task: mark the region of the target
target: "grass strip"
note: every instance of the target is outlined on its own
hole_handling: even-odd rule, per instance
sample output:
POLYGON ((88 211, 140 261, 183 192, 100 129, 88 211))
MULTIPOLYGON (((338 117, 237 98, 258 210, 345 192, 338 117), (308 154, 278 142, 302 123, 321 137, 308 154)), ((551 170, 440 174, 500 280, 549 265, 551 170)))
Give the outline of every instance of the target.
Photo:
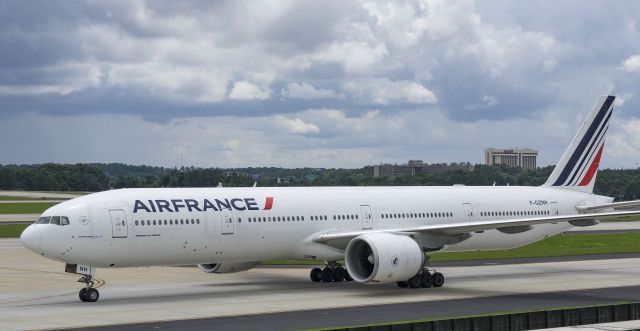
POLYGON ((15 238, 19 237, 21 233, 25 228, 29 226, 29 224, 0 224, 0 238, 15 238))
POLYGON ((58 200, 68 200, 69 198, 46 197, 33 197, 13 196, 0 196, 0 201, 37 201, 58 200))
POLYGON ((57 204, 58 203, 46 202, 36 202, 32 203, 4 203, 0 204, 0 214, 38 214, 43 212, 47 209, 57 204))
MULTIPOLYGON (((635 253, 640 252, 640 233, 631 233, 595 234, 563 235, 555 236, 538 242, 514 249, 494 251, 451 252, 435 253, 431 254, 431 262, 437 262, 479 260, 506 259, 559 256, 568 256, 602 254, 629 253, 635 253)), ((269 260, 262 263, 268 265, 324 265, 322 261, 269 260)))

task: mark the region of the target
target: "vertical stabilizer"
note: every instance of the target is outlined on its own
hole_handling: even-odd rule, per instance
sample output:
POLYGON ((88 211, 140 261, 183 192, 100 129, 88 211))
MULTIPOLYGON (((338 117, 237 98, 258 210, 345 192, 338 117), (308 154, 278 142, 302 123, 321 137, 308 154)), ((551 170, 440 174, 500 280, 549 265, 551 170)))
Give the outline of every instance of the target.
POLYGON ((543 186, 555 187, 574 190, 591 193, 595 182, 596 174, 604 147, 605 139, 613 109, 615 96, 601 96, 598 101, 582 125, 580 129, 558 163, 547 181, 543 186))

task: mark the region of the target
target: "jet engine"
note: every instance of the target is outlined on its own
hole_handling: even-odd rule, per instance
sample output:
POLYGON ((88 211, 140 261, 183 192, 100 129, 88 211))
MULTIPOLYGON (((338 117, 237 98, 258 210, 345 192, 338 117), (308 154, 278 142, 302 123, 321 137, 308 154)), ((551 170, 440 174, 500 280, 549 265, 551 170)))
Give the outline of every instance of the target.
POLYGON ((251 269, 257 266, 261 262, 227 262, 223 263, 199 264, 196 266, 201 270, 208 273, 218 273, 216 274, 232 273, 244 271, 251 269))
POLYGON ((398 235, 386 233, 372 233, 362 235, 355 238, 350 241, 345 251, 345 262, 348 272, 355 281, 362 283, 389 283, 401 281, 405 281, 416 275, 423 265, 424 258, 424 254, 416 241, 407 236, 398 235))

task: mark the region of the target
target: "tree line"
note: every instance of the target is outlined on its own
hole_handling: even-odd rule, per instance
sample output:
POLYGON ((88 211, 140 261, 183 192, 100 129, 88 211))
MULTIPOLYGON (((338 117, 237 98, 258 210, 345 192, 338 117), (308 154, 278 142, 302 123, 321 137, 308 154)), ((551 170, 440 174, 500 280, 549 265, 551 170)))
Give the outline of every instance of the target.
MULTIPOLYGON (((537 186, 543 184, 552 171, 552 166, 529 170, 499 166, 476 165, 472 171, 453 171, 442 173, 407 175, 388 177, 373 177, 373 167, 369 166, 355 169, 331 169, 303 168, 291 169, 271 167, 225 169, 188 167, 177 169, 158 167, 117 164, 57 164, 50 163, 34 165, 0 165, 0 189, 11 190, 72 191, 87 191, 94 192, 118 188, 157 187, 211 187, 221 185, 226 187, 267 186, 410 186, 446 186, 461 184, 470 186, 491 185, 537 186)), ((598 172, 594 193, 613 197, 617 200, 629 200, 640 199, 640 169, 605 169, 598 172)))

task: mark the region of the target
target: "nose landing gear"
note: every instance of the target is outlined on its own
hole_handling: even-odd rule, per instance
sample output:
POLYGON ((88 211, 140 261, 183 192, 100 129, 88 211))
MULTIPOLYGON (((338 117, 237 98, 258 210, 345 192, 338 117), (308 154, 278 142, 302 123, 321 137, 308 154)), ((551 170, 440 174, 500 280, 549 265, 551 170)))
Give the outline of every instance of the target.
POLYGON ((84 283, 86 287, 81 289, 79 292, 79 297, 82 302, 96 302, 99 297, 99 293, 97 289, 93 288, 94 283, 91 275, 83 275, 77 282, 84 283))

